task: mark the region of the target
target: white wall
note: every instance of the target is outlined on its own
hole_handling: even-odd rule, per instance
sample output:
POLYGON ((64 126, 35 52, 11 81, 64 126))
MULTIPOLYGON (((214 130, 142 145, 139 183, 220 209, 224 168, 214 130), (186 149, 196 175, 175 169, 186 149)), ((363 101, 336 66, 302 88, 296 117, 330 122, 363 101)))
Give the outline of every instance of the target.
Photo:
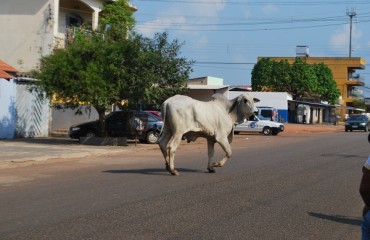
MULTIPOLYGON (((55 36, 64 40, 65 18, 65 10, 61 10, 61 16, 59 16, 59 2, 63 0, 0 0, 0 28, 2 32, 2 36, 0 39, 0 59, 4 60, 9 64, 21 72, 27 72, 35 68, 38 64, 41 57, 49 55, 52 51, 56 43, 55 36), (61 35, 59 31, 64 34, 61 35)), ((95 14, 88 12, 81 12, 80 15, 87 19, 91 19, 93 26, 97 27, 98 13, 102 6, 103 0, 82 0, 89 5, 90 9, 94 10, 95 14)), ((77 0, 64 0, 66 2, 77 2, 77 0)))
MULTIPOLYGON (((256 106, 266 106, 273 107, 279 109, 287 110, 288 108, 288 100, 292 100, 292 98, 288 93, 284 92, 248 92, 255 98, 257 98, 261 101, 257 103, 256 102, 256 106)), ((229 94, 228 99, 232 99, 245 92, 233 91, 229 91, 229 94)))
POLYGON ((2 32, 2 36, 0 39, 0 59, 4 60, 9 64, 21 72, 27 72, 34 68, 38 63, 41 56, 48 55, 52 49, 54 37, 53 29, 54 19, 54 7, 53 0, 30 0, 26 1, 22 0, 1 0, 0 15, 0 28, 2 32))
POLYGON ((15 104, 16 90, 16 86, 13 80, 8 80, 0 78, 0 139, 10 139, 14 138, 15 122, 15 104))

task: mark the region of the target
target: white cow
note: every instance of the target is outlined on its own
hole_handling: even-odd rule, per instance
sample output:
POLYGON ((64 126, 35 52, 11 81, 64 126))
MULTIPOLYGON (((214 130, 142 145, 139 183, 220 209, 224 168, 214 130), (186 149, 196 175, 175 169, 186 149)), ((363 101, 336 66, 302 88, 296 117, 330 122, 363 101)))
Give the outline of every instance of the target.
POLYGON ((166 162, 166 169, 173 175, 178 175, 177 171, 174 167, 174 160, 175 152, 180 143, 184 136, 188 142, 194 141, 199 137, 203 137, 207 139, 208 151, 208 172, 215 173, 214 167, 222 167, 231 156, 232 152, 230 145, 233 138, 233 130, 235 125, 254 114, 257 110, 254 103, 260 100, 253 98, 249 93, 245 93, 232 100, 228 100, 222 94, 214 94, 209 102, 198 101, 187 96, 178 95, 171 97, 164 102, 161 107, 164 125, 159 140, 159 145, 166 162), (227 155, 222 160, 215 162, 211 161, 214 155, 214 144, 218 142, 227 155))

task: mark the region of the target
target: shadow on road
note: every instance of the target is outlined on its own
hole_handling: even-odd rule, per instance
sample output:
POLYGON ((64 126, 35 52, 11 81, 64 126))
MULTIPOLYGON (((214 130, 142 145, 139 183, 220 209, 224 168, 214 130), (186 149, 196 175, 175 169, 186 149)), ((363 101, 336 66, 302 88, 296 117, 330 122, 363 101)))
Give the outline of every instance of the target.
POLYGON ((354 158, 365 159, 369 156, 352 155, 348 154, 333 154, 327 153, 329 154, 323 154, 320 156, 327 157, 334 157, 349 158, 354 158))
POLYGON ((58 138, 47 137, 43 138, 18 138, 7 140, 9 139, 4 139, 0 141, 7 142, 21 143, 38 144, 58 145, 79 145, 79 141, 77 140, 72 139, 68 138, 58 138))
POLYGON ((309 214, 310 216, 322 219, 336 222, 345 224, 357 226, 361 226, 362 223, 362 219, 360 218, 356 218, 344 216, 338 215, 328 215, 320 213, 308 212, 308 216, 309 214))
MULTIPOLYGON (((150 168, 146 169, 138 169, 120 170, 107 170, 102 172, 106 173, 123 174, 164 174, 164 173, 169 175, 170 176, 171 176, 168 171, 164 168, 163 169, 155 168, 150 168)), ((177 168, 178 171, 181 175, 181 172, 190 172, 205 173, 205 171, 202 171, 193 169, 181 168, 177 168)))

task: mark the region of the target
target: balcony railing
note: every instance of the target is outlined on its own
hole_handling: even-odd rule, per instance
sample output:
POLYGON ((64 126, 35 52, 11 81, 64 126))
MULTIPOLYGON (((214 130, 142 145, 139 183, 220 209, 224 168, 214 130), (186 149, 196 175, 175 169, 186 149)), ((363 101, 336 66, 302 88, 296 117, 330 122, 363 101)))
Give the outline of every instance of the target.
MULTIPOLYGON (((59 32, 57 36, 55 37, 56 39, 55 47, 58 48, 65 48, 69 45, 73 43, 75 39, 77 34, 80 33, 86 36, 92 35, 93 33, 93 31, 86 29, 78 27, 68 27, 63 29, 65 31, 63 32, 59 32)), ((101 33, 96 33, 95 31, 94 35, 95 34, 102 37, 104 40, 105 35, 101 33)))

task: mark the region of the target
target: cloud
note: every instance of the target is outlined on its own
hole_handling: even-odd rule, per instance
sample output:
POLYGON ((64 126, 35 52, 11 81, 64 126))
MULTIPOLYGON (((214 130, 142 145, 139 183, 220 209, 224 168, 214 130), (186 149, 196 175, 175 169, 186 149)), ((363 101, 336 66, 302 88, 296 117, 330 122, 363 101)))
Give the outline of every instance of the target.
POLYGON ((207 37, 205 36, 201 36, 201 37, 197 39, 194 43, 197 48, 202 48, 206 46, 207 46, 207 45, 209 42, 207 37))
MULTIPOLYGON (((334 50, 338 50, 342 52, 348 51, 349 47, 350 30, 350 26, 351 25, 347 24, 342 27, 342 28, 337 30, 331 35, 330 39, 330 43, 332 47, 334 50)), ((355 50, 360 48, 359 39, 360 41, 363 32, 354 25, 352 25, 352 49, 355 50)))
POLYGON ((278 12, 279 10, 277 6, 272 4, 265 4, 267 5, 263 5, 262 10, 263 13, 267 15, 268 15, 278 12))
POLYGON ((170 17, 164 17, 164 15, 159 15, 155 20, 144 22, 146 23, 138 24, 136 26, 136 30, 137 28, 138 32, 144 35, 149 37, 154 35, 154 33, 167 31, 165 30, 170 29, 176 29, 181 30, 185 28, 187 19, 182 16, 178 16, 169 18, 170 17))
POLYGON ((200 3, 174 4, 170 5, 165 9, 158 13, 154 20, 149 21, 135 25, 138 32, 144 35, 149 36, 153 35, 156 32, 162 32, 167 30, 165 29, 170 29, 176 32, 180 35, 192 35, 196 32, 188 31, 189 30, 194 29, 194 24, 209 23, 214 23, 218 22, 218 16, 221 11, 225 8, 226 4, 225 0, 216 1, 212 0, 207 0, 200 3))

